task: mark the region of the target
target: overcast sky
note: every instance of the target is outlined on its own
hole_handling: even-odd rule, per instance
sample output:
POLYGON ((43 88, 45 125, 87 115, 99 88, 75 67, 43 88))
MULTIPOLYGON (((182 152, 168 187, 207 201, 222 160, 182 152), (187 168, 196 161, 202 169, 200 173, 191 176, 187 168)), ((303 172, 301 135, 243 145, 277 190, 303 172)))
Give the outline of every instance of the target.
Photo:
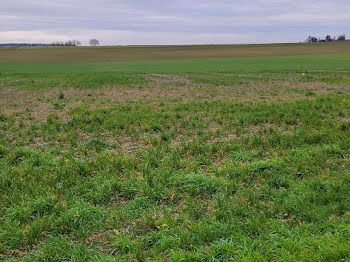
POLYGON ((48 43, 59 40, 79 39, 86 45, 89 38, 98 38, 102 44, 109 45, 144 44, 225 44, 283 42, 297 42, 302 41, 310 34, 317 36, 323 36, 327 34, 338 35, 344 33, 350 35, 350 0, 181 0, 46 0, 0 0, 0 43, 11 42, 43 42, 48 43))

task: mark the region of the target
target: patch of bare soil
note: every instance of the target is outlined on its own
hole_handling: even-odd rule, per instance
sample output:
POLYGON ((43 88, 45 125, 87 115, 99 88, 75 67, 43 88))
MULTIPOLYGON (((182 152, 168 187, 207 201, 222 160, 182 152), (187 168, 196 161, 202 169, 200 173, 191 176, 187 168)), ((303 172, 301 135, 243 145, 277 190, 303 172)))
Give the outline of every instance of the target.
POLYGON ((148 77, 149 80, 156 83, 183 83, 189 85, 194 83, 188 78, 184 76, 177 75, 159 74, 149 74, 148 77))
POLYGON ((337 121, 344 122, 350 122, 350 117, 344 117, 337 119, 337 121))

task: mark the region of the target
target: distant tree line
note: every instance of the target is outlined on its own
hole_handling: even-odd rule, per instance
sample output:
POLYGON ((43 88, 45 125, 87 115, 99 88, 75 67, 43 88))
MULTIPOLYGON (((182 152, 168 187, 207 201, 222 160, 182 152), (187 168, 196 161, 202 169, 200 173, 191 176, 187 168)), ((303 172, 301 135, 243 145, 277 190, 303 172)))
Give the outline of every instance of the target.
MULTIPOLYGON (((81 42, 77 40, 70 40, 65 42, 63 41, 57 41, 51 44, 53 46, 81 46, 81 42)), ((95 39, 91 39, 89 42, 90 46, 98 46, 100 45, 99 40, 95 39)))
MULTIPOLYGON (((81 46, 81 42, 77 40, 70 40, 65 42, 63 41, 59 41, 52 43, 52 46, 81 46)), ((96 39, 91 39, 89 42, 90 46, 97 46, 101 43, 98 42, 100 41, 96 39)))
POLYGON ((0 47, 43 47, 52 46, 52 44, 33 43, 2 43, 4 44, 0 44, 0 47))
POLYGON ((327 35, 325 38, 318 38, 310 35, 306 40, 306 42, 312 43, 313 42, 324 42, 341 41, 345 41, 346 39, 346 35, 344 34, 339 35, 336 39, 336 37, 331 37, 331 35, 327 35))
POLYGON ((65 42, 63 41, 57 41, 51 44, 53 46, 81 46, 81 42, 77 40, 70 40, 65 42))
MULTIPOLYGON (((32 47, 38 46, 36 47, 43 46, 80 46, 83 44, 78 40, 70 40, 68 41, 57 41, 50 44, 36 43, 7 43, 1 44, 0 42, 0 47, 27 47, 34 46, 32 47)), ((99 46, 100 44, 99 40, 95 39, 91 39, 89 42, 90 46, 99 46)))

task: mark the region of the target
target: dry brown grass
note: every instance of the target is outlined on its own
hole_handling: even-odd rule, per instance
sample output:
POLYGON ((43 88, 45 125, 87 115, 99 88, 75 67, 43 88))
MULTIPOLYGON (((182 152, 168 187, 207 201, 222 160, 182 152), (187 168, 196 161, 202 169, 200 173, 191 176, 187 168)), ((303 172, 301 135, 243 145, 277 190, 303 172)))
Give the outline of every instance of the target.
MULTIPOLYGON (((16 87, 6 87, 0 88, 0 111, 5 114, 14 116, 17 122, 24 122, 25 128, 29 128, 31 124, 38 124, 48 121, 48 117, 53 115, 62 121, 68 121, 71 117, 70 110, 81 105, 85 104, 94 109, 108 107, 111 102, 126 103, 131 100, 142 100, 155 108, 159 107, 159 101, 167 103, 174 103, 174 101, 198 101, 215 99, 253 103, 257 102, 274 103, 305 98, 305 92, 311 91, 318 95, 325 95, 339 89, 349 91, 349 86, 316 82, 296 82, 293 75, 269 82, 250 80, 243 85, 239 84, 216 86, 209 83, 200 83, 194 82, 186 75, 151 74, 147 76, 149 81, 146 87, 103 87, 99 89, 91 89, 87 90, 74 88, 64 89, 64 99, 59 99, 61 88, 33 90, 27 90, 16 87), (62 108, 55 108, 54 103, 61 103, 66 105, 62 108)), ((112 147, 106 151, 127 153, 132 155, 139 151, 152 146, 148 134, 141 134, 138 138, 130 137, 125 134, 114 134, 104 133, 98 135, 112 147)), ((204 121, 208 123, 206 144, 231 141, 237 139, 237 135, 234 130, 221 130, 221 126, 211 118, 204 117, 204 121), (219 130, 221 135, 216 135, 219 130)), ((271 127, 280 132, 281 128, 268 123, 257 126, 253 125, 247 128, 246 135, 251 136, 263 133, 271 127)), ((38 134, 27 146, 45 148, 52 142, 62 146, 62 142, 58 139, 54 141, 49 141, 42 135, 38 134)), ((176 137, 171 141, 171 145, 177 146, 183 143, 188 143, 197 138, 197 134, 178 133, 176 137)), ((77 140, 79 146, 96 137, 90 134, 79 132, 77 140)), ((349 118, 343 117, 339 121, 348 122, 349 118)), ((67 142, 64 146, 68 149, 73 147, 67 142)), ((154 138, 160 140, 160 135, 153 134, 154 138)), ((88 155, 96 153, 92 151, 88 155)))
MULTIPOLYGON (((105 105, 101 102, 105 100, 123 102, 133 100, 138 100, 155 101, 159 99, 180 99, 184 101, 188 101, 208 99, 223 99, 245 101, 263 100, 270 101, 282 101, 299 99, 305 96, 304 91, 311 91, 319 95, 325 95, 335 90, 343 90, 348 91, 350 87, 346 85, 334 84, 314 81, 310 82, 305 82, 295 81, 291 75, 286 79, 276 80, 269 82, 250 80, 243 84, 225 85, 216 86, 208 83, 199 83, 193 82, 190 78, 185 75, 155 74, 148 74, 149 85, 145 87, 128 87, 128 88, 116 86, 88 90, 72 88, 68 89, 64 89, 64 100, 60 101, 58 99, 59 95, 62 90, 61 88, 30 90, 23 89, 16 87, 4 87, 0 88, 0 111, 6 114, 19 113, 29 108, 39 121, 46 120, 48 115, 53 114, 57 114, 63 117, 72 108, 80 105, 85 101, 89 101, 90 107, 95 108, 101 108, 105 105), (65 103, 65 108, 57 110, 53 108, 53 101, 65 103), (301 90, 297 93, 295 90, 301 90)), ((238 76, 230 74, 229 76, 238 76)), ((156 107, 155 103, 151 105, 156 107)))

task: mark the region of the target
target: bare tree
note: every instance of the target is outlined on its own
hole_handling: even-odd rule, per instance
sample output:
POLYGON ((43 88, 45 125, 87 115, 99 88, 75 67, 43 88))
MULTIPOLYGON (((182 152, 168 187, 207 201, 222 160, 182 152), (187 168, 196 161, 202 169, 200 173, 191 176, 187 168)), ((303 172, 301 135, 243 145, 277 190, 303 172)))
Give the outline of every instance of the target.
POLYGON ((96 39, 91 39, 89 42, 90 45, 93 46, 98 46, 99 45, 99 41, 96 39))
POLYGON ((338 41, 345 41, 346 40, 346 36, 347 35, 343 34, 338 37, 338 41))

